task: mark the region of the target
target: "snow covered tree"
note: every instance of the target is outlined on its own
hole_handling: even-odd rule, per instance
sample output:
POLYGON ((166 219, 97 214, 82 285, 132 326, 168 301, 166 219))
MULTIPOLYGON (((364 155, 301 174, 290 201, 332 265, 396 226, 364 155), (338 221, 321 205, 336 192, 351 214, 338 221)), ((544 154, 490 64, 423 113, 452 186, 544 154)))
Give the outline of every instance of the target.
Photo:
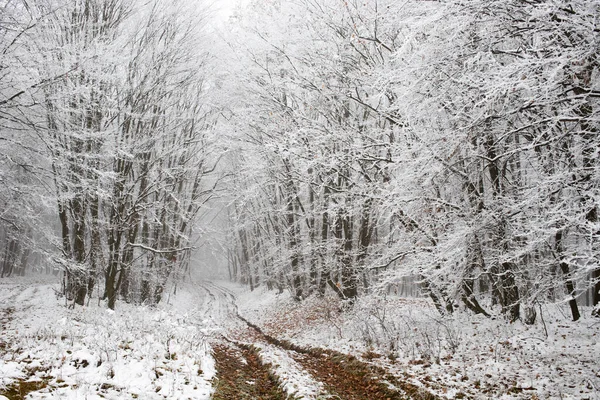
MULTIPOLYGON (((575 281, 585 284, 585 277, 598 262, 594 244, 598 229, 592 213, 598 206, 593 181, 598 169, 585 154, 597 149, 597 138, 592 139, 595 128, 589 119, 594 112, 593 74, 597 49, 593 38, 597 37, 595 15, 598 6, 593 2, 473 2, 462 4, 447 2, 420 5, 404 17, 405 45, 396 52, 392 63, 380 72, 385 88, 403 100, 392 105, 387 113, 401 116, 408 133, 403 160, 414 160, 411 168, 417 179, 421 198, 433 198, 437 204, 411 210, 414 220, 424 221, 424 210, 436 209, 436 218, 444 220, 435 233, 441 239, 425 251, 414 247, 415 254, 405 265, 417 266, 423 275, 435 276, 436 284, 477 312, 484 311, 475 300, 474 283, 490 289, 490 300, 499 304, 512 321, 520 317, 520 306, 543 300, 549 289, 566 288, 574 319, 578 318, 575 281)), ((400 176, 406 172, 400 167, 396 173, 400 176)))
POLYGON ((49 82, 29 73, 33 66, 26 55, 33 50, 29 45, 32 33, 39 21, 27 7, 25 2, 15 0, 1 3, 0 10, 2 17, 0 24, 0 115, 0 201, 2 205, 0 216, 0 234, 4 244, 0 250, 0 276, 23 275, 28 269, 41 268, 47 258, 49 232, 45 230, 48 207, 44 200, 45 190, 44 183, 47 178, 43 144, 31 126, 39 123, 39 115, 36 111, 36 99, 31 96, 33 92, 49 82))
POLYGON ((257 23, 245 28, 241 64, 236 80, 244 82, 235 128, 243 155, 241 171, 252 176, 246 190, 236 199, 237 237, 247 270, 284 280, 298 299, 326 283, 344 298, 351 298, 381 279, 388 283, 402 277, 416 277, 442 314, 461 307, 489 316, 497 309, 510 320, 534 321, 534 303, 556 300, 559 292, 565 292, 574 319, 580 318, 576 297, 592 286, 597 304, 598 282, 598 240, 597 31, 598 5, 594 1, 484 2, 413 2, 320 0, 307 2, 254 3, 250 8, 257 23), (263 250, 277 245, 278 254, 263 250))
POLYGON ((52 174, 61 234, 60 245, 62 257, 56 258, 64 272, 64 292, 78 304, 83 304, 99 281, 104 287, 103 297, 113 309, 118 296, 130 301, 158 302, 167 279, 180 269, 187 269, 194 225, 200 209, 211 195, 216 179, 209 176, 215 171, 218 154, 211 154, 213 118, 209 107, 205 107, 204 66, 207 57, 202 49, 201 34, 203 12, 195 7, 193 11, 183 4, 157 0, 149 3, 132 0, 40 0, 24 5, 35 20, 27 40, 27 48, 21 50, 29 68, 24 71, 44 83, 29 91, 43 120, 27 120, 27 129, 35 133, 45 146, 52 174))
POLYGON ((257 118, 248 125, 241 137, 258 155, 246 158, 255 164, 255 156, 267 161, 256 166, 264 170, 253 172, 263 180, 258 185, 270 188, 269 192, 255 191, 256 196, 248 195, 241 204, 268 214, 267 221, 273 226, 271 230, 260 230, 255 234, 273 236, 270 243, 288 248, 281 255, 279 272, 285 275, 297 298, 301 298, 318 288, 322 292, 327 284, 343 298, 355 298, 368 279, 362 280, 373 242, 377 215, 374 196, 384 181, 390 141, 387 131, 391 121, 375 112, 379 99, 371 99, 372 89, 365 79, 390 51, 380 38, 393 40, 391 31, 378 31, 381 15, 376 6, 338 2, 310 2, 298 4, 282 2, 276 6, 256 4, 257 14, 269 19, 269 23, 257 23, 259 27, 270 26, 270 30, 254 27, 247 28, 256 38, 249 51, 252 74, 245 89, 254 96, 245 105, 257 118), (277 239, 282 233, 286 239, 278 244, 277 239), (375 21, 368 21, 363 12, 373 17, 375 21))

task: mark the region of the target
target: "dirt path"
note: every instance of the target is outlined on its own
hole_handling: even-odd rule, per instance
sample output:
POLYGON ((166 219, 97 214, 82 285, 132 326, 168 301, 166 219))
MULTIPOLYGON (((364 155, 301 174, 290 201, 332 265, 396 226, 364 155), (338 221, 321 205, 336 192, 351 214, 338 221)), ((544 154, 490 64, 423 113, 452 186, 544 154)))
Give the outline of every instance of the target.
POLYGON ((215 391, 212 398, 216 400, 255 399, 274 400, 287 399, 287 394, 282 390, 276 377, 272 372, 271 366, 262 362, 255 347, 236 344, 218 344, 213 347, 213 354, 216 364, 217 374, 214 387, 215 391))
POLYGON ((230 330, 228 339, 223 341, 230 344, 220 343, 214 344, 214 352, 217 368, 216 392, 215 399, 233 399, 242 398, 275 399, 283 398, 281 390, 277 391, 278 381, 269 365, 262 364, 259 349, 270 344, 282 350, 316 381, 321 383, 324 389, 318 398, 333 398, 349 400, 390 400, 415 399, 432 400, 437 398, 421 388, 401 380, 389 374, 385 370, 363 362, 352 356, 329 350, 299 347, 290 342, 277 339, 263 332, 260 328, 238 314, 235 295, 226 289, 211 283, 202 284, 238 321, 238 329, 230 330), (262 387, 270 394, 263 397, 246 397, 247 385, 243 382, 261 382, 250 386, 262 387), (235 385, 231 384, 232 380, 239 381, 240 392, 235 392, 235 385), (234 358, 236 346, 243 356, 234 358), (226 395, 222 395, 222 386, 229 390, 226 395), (247 369, 252 364, 253 368, 247 369))

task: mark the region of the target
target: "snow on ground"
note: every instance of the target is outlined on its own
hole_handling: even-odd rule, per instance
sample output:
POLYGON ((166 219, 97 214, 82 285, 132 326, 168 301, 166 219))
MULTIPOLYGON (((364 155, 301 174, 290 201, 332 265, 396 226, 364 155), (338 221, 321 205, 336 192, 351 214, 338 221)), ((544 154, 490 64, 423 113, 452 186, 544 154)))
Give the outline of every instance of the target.
MULTIPOLYGON (((287 293, 280 294, 260 288, 254 291, 226 282, 205 285, 205 290, 189 283, 168 292, 167 305, 151 308, 118 303, 115 313, 97 304, 69 309, 56 294, 57 285, 32 280, 2 279, 0 283, 0 324, 4 330, 0 340, 0 392, 25 380, 38 386, 27 399, 63 398, 68 399, 128 398, 153 399, 209 399, 216 366, 210 355, 209 341, 236 324, 234 299, 226 291, 235 292, 240 314, 263 327, 267 333, 300 345, 329 348, 354 355, 374 363, 415 384, 422 385, 446 398, 505 399, 600 399, 600 321, 589 317, 589 310, 583 309, 584 318, 572 323, 563 304, 543 306, 533 327, 459 313, 451 318, 441 318, 427 299, 367 296, 350 308, 332 295, 322 298, 312 297, 301 303, 294 302, 287 293)), ((263 361, 271 364, 287 392, 309 399, 318 397, 323 388, 284 351, 263 343, 255 344, 263 361)))
POLYGON ((324 391, 324 385, 320 382, 315 381, 311 375, 300 367, 297 362, 290 357, 287 352, 275 346, 266 344, 257 345, 259 348, 259 355, 264 363, 268 363, 272 365, 274 372, 278 377, 285 392, 298 398, 303 399, 317 399, 324 391))
POLYGON ((0 348, 0 392, 18 384, 18 378, 39 382, 39 390, 30 393, 28 399, 88 399, 105 398, 112 399, 129 398, 152 399, 209 399, 212 390, 210 381, 216 373, 207 340, 214 326, 204 325, 193 316, 183 314, 171 306, 150 308, 118 303, 114 312, 96 304, 70 309, 56 295, 57 285, 2 279, 0 283, 0 310, 4 310, 3 335, 4 349, 0 348), (7 312, 7 306, 15 309, 7 312))
POLYGON ((581 321, 571 322, 567 308, 562 304, 543 306, 533 326, 459 313, 451 318, 441 318, 428 299, 372 296, 361 298, 351 309, 332 295, 324 298, 310 298, 302 303, 297 303, 286 293, 279 295, 259 289, 252 292, 229 284, 229 289, 236 291, 240 306, 240 314, 264 327, 266 332, 304 346, 325 347, 355 355, 381 366, 413 383, 423 385, 445 398, 506 399, 600 399, 600 320, 590 317, 591 310, 583 308, 581 321))

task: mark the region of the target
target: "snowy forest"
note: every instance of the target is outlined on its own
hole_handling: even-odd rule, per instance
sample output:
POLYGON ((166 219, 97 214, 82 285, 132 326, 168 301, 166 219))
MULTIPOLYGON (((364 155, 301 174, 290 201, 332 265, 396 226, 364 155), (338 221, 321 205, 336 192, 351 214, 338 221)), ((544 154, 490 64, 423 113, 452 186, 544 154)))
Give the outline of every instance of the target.
MULTIPOLYGON (((27 292, 26 277, 56 282, 50 294, 70 314, 91 306, 106 311, 154 310, 187 290, 202 307, 204 320, 213 312, 234 314, 273 346, 280 344, 266 317, 252 314, 259 299, 273 299, 264 310, 326 308, 322 316, 341 344, 347 328, 360 331, 363 355, 385 349, 391 359, 408 357, 416 369, 424 358, 440 364, 443 350, 455 355, 459 345, 449 326, 493 323, 496 329, 541 329, 547 339, 554 323, 570 336, 600 334, 600 1, 594 0, 247 0, 228 6, 194 0, 0 0, 0 259, 0 282, 10 294, 1 297, 7 330, 19 291, 27 292), (398 300, 431 305, 430 319, 438 324, 438 339, 407 339, 382 311, 398 300), (241 317, 241 310, 254 317, 254 324, 241 317)), ((408 397, 338 394, 343 399, 414 398, 492 398, 511 392, 490 392, 489 397, 432 389, 426 397, 399 385, 408 397)), ((600 398, 600 363, 583 364, 592 377, 585 381, 586 395, 564 398, 600 398)), ((217 377, 229 350, 216 344, 203 356, 215 358, 217 377)), ((23 398, 2 391, 9 368, 0 361, 0 398, 23 398)), ((169 362, 175 362, 168 343, 179 340, 163 326, 169 362)), ((217 389, 216 399, 287 397, 224 395, 217 389)), ((287 389, 289 398, 326 398, 287 389)), ((557 392, 540 392, 527 399, 559 398, 557 392)), ((158 398, 206 398, 196 394, 171 394, 158 398)), ((9 347, 0 335, 0 356, 9 347)), ((591 354, 598 350, 597 339, 590 339, 591 354)), ((414 321, 407 325, 422 335, 420 325, 414 321)))
POLYGON ((329 286, 347 300, 410 276, 443 314, 462 307, 488 316, 496 304, 509 319, 535 320, 534 304, 569 297, 574 321, 579 318, 578 301, 591 301, 584 295, 589 288, 594 306, 598 303, 599 280, 598 165, 600 142, 598 138, 598 2, 503 2, 309 2, 299 5, 262 6, 253 17, 244 44, 251 61, 232 83, 244 82, 239 96, 243 109, 230 118, 241 143, 233 179, 242 195, 233 202, 231 217, 238 230, 233 233, 232 274, 253 285, 261 283, 291 290, 298 299, 329 286))

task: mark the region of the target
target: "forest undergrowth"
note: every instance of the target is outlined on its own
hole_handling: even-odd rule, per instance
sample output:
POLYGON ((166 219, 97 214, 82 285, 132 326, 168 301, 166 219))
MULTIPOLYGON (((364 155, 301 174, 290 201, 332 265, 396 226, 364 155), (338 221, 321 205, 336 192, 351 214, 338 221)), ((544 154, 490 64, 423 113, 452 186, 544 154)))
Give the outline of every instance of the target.
POLYGON ((250 292, 240 293, 240 304, 247 304, 241 310, 252 321, 263 328, 265 333, 301 346, 317 346, 356 356, 360 360, 381 368, 399 379, 425 388, 443 398, 469 398, 546 399, 551 398, 574 399, 600 399, 600 362, 596 356, 600 347, 600 321, 587 316, 575 323, 569 321, 567 305, 563 304, 548 305, 541 308, 535 325, 526 325, 519 321, 509 324, 502 320, 457 313, 451 317, 441 317, 428 299, 373 295, 358 299, 352 307, 347 305, 334 296, 314 297, 300 303, 284 295, 257 295, 250 292), (260 305, 252 304, 245 300, 245 296, 264 299, 260 305))
POLYGON ((0 397, 5 396, 12 400, 23 399, 65 399, 100 398, 177 399, 181 398, 208 399, 212 391, 210 380, 214 375, 214 367, 207 340, 208 328, 184 314, 177 313, 170 307, 151 308, 124 304, 115 312, 93 302, 84 307, 69 308, 64 302, 64 298, 57 297, 56 285, 15 285, 13 281, 0 283, 0 314, 2 338, 0 348, 0 397), (2 307, 12 303, 11 309, 2 307))

